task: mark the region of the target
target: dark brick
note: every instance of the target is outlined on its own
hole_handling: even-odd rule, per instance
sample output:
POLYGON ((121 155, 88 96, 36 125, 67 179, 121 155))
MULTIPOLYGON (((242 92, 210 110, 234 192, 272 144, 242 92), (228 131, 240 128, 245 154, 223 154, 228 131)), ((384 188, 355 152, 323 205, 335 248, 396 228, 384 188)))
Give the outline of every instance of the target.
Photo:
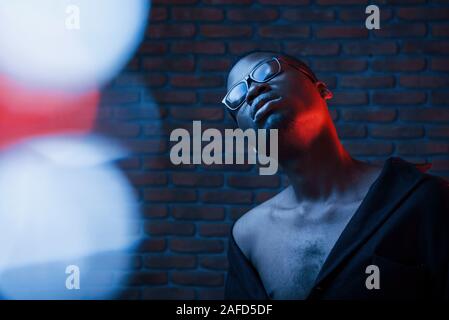
POLYGON ((425 39, 420 41, 404 41, 402 49, 403 53, 411 53, 432 54, 449 54, 449 43, 444 41, 430 40, 426 41, 425 39))
POLYGON ((127 123, 107 122, 109 123, 101 123, 96 127, 98 131, 104 134, 122 138, 134 138, 140 135, 141 127, 139 124, 127 123))
POLYGON ((424 69, 426 65, 425 59, 419 58, 389 58, 387 59, 380 59, 372 61, 372 67, 374 71, 378 71, 383 72, 388 71, 399 72, 416 71, 420 71, 424 69))
POLYGON ((392 37, 396 38, 415 37, 422 37, 426 35, 427 29, 425 24, 421 23, 410 24, 410 23, 404 24, 406 23, 397 23, 393 24, 383 25, 379 30, 373 30, 373 34, 378 37, 392 37))
POLYGON ((432 126, 428 128, 427 127, 426 132, 427 136, 433 138, 449 138, 449 126, 432 126))
POLYGON ((370 136, 377 138, 395 139, 412 138, 418 138, 423 136, 424 132, 423 128, 419 126, 395 125, 378 125, 370 128, 370 136))
POLYGON ((181 91, 171 90, 168 90, 164 91, 158 91, 153 92, 153 96, 156 101, 161 104, 188 104, 190 105, 195 103, 196 101, 196 95, 194 91, 181 91))
POLYGON ((177 41, 171 45, 171 52, 178 54, 186 54, 190 53, 201 54, 223 54, 225 51, 225 47, 224 43, 220 42, 212 41, 177 41))
POLYGON ((346 76, 342 75, 339 80, 339 85, 344 88, 384 88, 393 87, 395 82, 393 76, 346 76))
POLYGON ((447 24, 439 24, 437 25, 433 25, 431 31, 432 29, 432 35, 438 37, 449 37, 449 25, 447 24))
POLYGON ((247 204, 251 203, 252 196, 251 192, 247 191, 236 191, 223 190, 219 191, 207 191, 203 192, 200 196, 201 201, 208 203, 216 203, 237 204, 247 204))
POLYGON ((141 154, 160 153, 165 152, 167 149, 167 145, 166 141, 158 140, 160 139, 137 140, 133 140, 127 139, 129 140, 121 140, 122 144, 127 146, 128 150, 133 151, 131 152, 141 154))
POLYGON ((181 269, 192 268, 196 267, 197 263, 197 258, 192 255, 168 255, 164 256, 158 255, 149 255, 144 260, 144 266, 148 268, 159 269, 174 269, 172 268, 181 269))
POLYGON ((222 120, 224 115, 224 108, 220 106, 221 107, 203 107, 205 108, 199 107, 192 108, 186 107, 171 107, 170 112, 173 118, 183 120, 222 120))
POLYGON ((152 5, 177 5, 175 4, 182 5, 195 4, 199 1, 197 0, 152 0, 152 5))
POLYGON ((225 215, 223 207, 218 207, 204 206, 204 205, 200 207, 196 206, 181 206, 177 205, 172 208, 172 214, 176 219, 199 220, 223 220, 225 215))
POLYGON ((139 48, 139 53, 147 55, 153 54, 151 55, 161 55, 167 52, 168 50, 168 44, 163 42, 159 42, 154 40, 149 40, 151 41, 146 41, 142 42, 139 48))
POLYGON ((229 235, 230 231, 230 225, 221 223, 203 223, 199 225, 199 232, 200 236, 207 237, 225 237, 229 235))
POLYGON ((189 202, 197 200, 196 191, 189 189, 180 190, 182 189, 172 189, 174 188, 169 189, 163 188, 165 189, 159 189, 154 188, 150 189, 144 189, 144 198, 146 201, 163 202, 189 202))
POLYGON ((408 108, 400 110, 399 116, 401 120, 415 122, 449 122, 449 110, 445 108, 415 108, 411 109, 408 108))
POLYGON ((398 8, 397 15, 400 19, 407 20, 449 20, 449 9, 440 7, 430 8, 420 6, 418 7, 407 7, 398 8))
POLYGON ((205 256, 200 258, 200 263, 201 267, 209 269, 220 270, 227 270, 229 266, 228 260, 226 256, 222 256, 208 255, 210 256, 205 256))
POLYGON ((167 246, 166 240, 165 239, 157 238, 152 238, 150 239, 145 239, 140 242, 137 251, 140 252, 144 253, 149 252, 161 252, 166 250, 167 246))
POLYGON ((165 287, 148 287, 143 289, 142 298, 149 300, 180 300, 195 299, 195 290, 191 288, 187 288, 165 287))
POLYGON ((333 39, 346 38, 366 38, 369 34, 367 29, 358 27, 346 26, 323 26, 321 27, 317 27, 315 34, 317 38, 333 39))
MULTIPOLYGON (((360 8, 361 7, 351 8, 346 9, 348 8, 339 7, 338 10, 339 19, 346 22, 347 21, 356 21, 358 22, 363 21, 363 23, 368 15, 365 12, 365 10, 360 8)), ((388 20, 392 18, 393 14, 391 9, 388 9, 384 7, 383 6, 380 10, 380 14, 381 28, 383 27, 383 22, 388 20)))
POLYGON ((432 99, 432 103, 436 105, 449 105, 449 96, 446 91, 433 91, 431 95, 432 99))
POLYGON ((331 21, 335 18, 335 14, 333 10, 313 9, 307 9, 301 8, 303 9, 287 9, 282 12, 282 18, 291 21, 298 22, 321 21, 331 21))
POLYGON ((386 142, 371 142, 365 141, 361 142, 355 141, 344 141, 343 143, 345 147, 351 155, 358 156, 387 156, 391 154, 393 150, 393 146, 392 143, 386 142))
POLYGON ((224 14, 222 9, 214 8, 204 8, 182 7, 174 7, 171 12, 173 20, 188 21, 219 21, 224 18, 224 14))
POLYGON ((183 236, 192 235, 195 233, 195 225, 192 223, 164 221, 159 221, 154 220, 145 222, 144 231, 151 236, 175 235, 183 236))
POLYGON ((159 272, 151 271, 153 272, 145 271, 138 271, 140 272, 136 272, 130 273, 127 279, 128 284, 132 286, 153 285, 159 285, 166 284, 168 281, 168 277, 166 272, 159 272))
POLYGON ((222 76, 205 76, 183 75, 175 75, 171 78, 170 82, 173 87, 190 88, 214 87, 222 87, 224 83, 224 80, 222 76))
POLYGON ((248 206, 242 207, 244 206, 234 206, 230 208, 230 217, 232 221, 236 220, 242 216, 244 214, 250 210, 251 210, 252 207, 248 206))
POLYGON ((368 98, 367 93, 363 92, 353 92, 355 91, 348 92, 334 91, 333 93, 333 97, 329 102, 330 105, 362 105, 367 104, 368 100, 368 98))
POLYGON ((156 106, 152 105, 147 106, 129 107, 124 108, 118 107, 112 110, 115 118, 120 121, 137 120, 145 120, 152 119, 152 120, 164 118, 167 114, 167 110, 161 107, 156 106))
POLYGON ((227 180, 227 184, 232 187, 241 188, 248 188, 252 189, 257 188, 278 188, 280 185, 280 181, 279 176, 274 175, 272 176, 257 176, 235 175, 230 175, 227 180))
POLYGON ((392 109, 378 109, 380 110, 372 109, 353 109, 348 108, 341 111, 341 115, 343 120, 347 121, 380 122, 390 122, 396 119, 396 111, 392 109))
POLYGON ((170 249, 176 252, 204 253, 222 253, 224 250, 224 245, 222 240, 196 239, 171 239, 169 243, 170 249))
POLYGON ((346 42, 342 44, 342 49, 344 53, 351 55, 389 55, 396 54, 398 50, 398 47, 396 43, 391 41, 376 41, 370 40, 370 42, 346 42))
POLYGON ((425 155, 447 155, 449 152, 449 143, 447 142, 418 141, 414 141, 407 143, 398 143, 396 147, 397 151, 399 155, 418 155, 416 154, 425 155))
POLYGON ((165 58, 159 57, 144 58, 143 64, 144 70, 155 71, 177 71, 181 72, 186 71, 193 71, 194 67, 194 60, 191 58, 173 58, 169 57, 165 58))
POLYGON ((428 88, 449 87, 449 76, 439 76, 423 75, 401 75, 399 80, 399 84, 404 87, 411 88, 428 88))
POLYGON ((352 72, 361 71, 365 70, 367 65, 366 61, 357 59, 351 59, 344 58, 340 59, 329 59, 317 60, 313 61, 311 68, 315 71, 323 71, 330 72, 328 71, 341 72, 352 72))
POLYGON ((439 171, 449 171, 449 159, 432 159, 432 170, 439 171))
POLYGON ((111 90, 107 91, 103 91, 101 97, 101 104, 106 105, 116 105, 131 104, 138 103, 140 100, 140 95, 139 91, 135 90, 111 90))
POLYGON ((210 38, 246 38, 252 36, 252 29, 250 26, 242 25, 202 25, 200 28, 200 32, 202 36, 210 38))
POLYGON ((158 22, 166 20, 168 16, 168 12, 167 8, 163 7, 154 7, 154 5, 152 9, 151 7, 150 18, 151 23, 156 22, 158 22))
POLYGON ((199 69, 202 71, 227 71, 230 69, 231 65, 231 61, 227 58, 202 58, 199 62, 199 69))
POLYGON ((258 50, 259 51, 273 51, 277 52, 281 51, 281 46, 279 42, 274 42, 269 40, 260 42, 250 41, 233 41, 227 44, 229 49, 230 53, 239 55, 250 52, 258 50))
POLYGON ((431 59, 431 69, 435 71, 445 71, 445 72, 449 71, 449 58, 440 58, 436 57, 431 59))
POLYGON ((174 170, 178 169, 181 170, 191 170, 195 168, 195 165, 191 164, 182 164, 176 165, 172 164, 168 155, 166 156, 155 156, 145 157, 143 163, 143 165, 144 169, 159 170, 169 169, 174 170))
POLYGON ((263 5, 295 5, 293 6, 300 5, 305 5, 310 3, 310 0, 258 0, 259 3, 263 5))
POLYGON ((418 92, 414 91, 414 92, 409 91, 405 92, 393 91, 377 91, 373 93, 372 100, 375 104, 382 105, 415 105, 424 103, 426 100, 426 94, 423 92, 418 92))
POLYGON ((258 204, 262 203, 270 199, 275 196, 278 192, 263 191, 261 192, 257 192, 257 193, 255 197, 255 202, 258 204))
POLYGON ((196 31, 194 24, 184 23, 186 24, 150 24, 147 34, 148 37, 153 39, 174 38, 189 38, 194 36, 196 31))
POLYGON ((317 0, 316 3, 320 5, 345 5, 364 4, 368 4, 368 1, 366 0, 317 0))
POLYGON ((171 276, 172 280, 175 284, 185 285, 206 286, 220 286, 224 284, 224 274, 216 272, 194 271, 174 271, 171 276))
POLYGON ((172 181, 174 185, 181 186, 206 187, 219 187, 223 185, 223 174, 200 173, 194 172, 196 173, 186 172, 178 172, 172 174, 172 181))
POLYGON ((227 19, 230 21, 246 22, 255 21, 262 21, 265 23, 268 21, 276 20, 279 16, 278 10, 274 9, 265 9, 267 8, 259 9, 253 8, 243 9, 239 8, 237 9, 231 9, 227 10, 227 19))
POLYGON ((277 38, 281 39, 290 38, 305 38, 309 37, 310 32, 310 28, 307 26, 302 26, 280 25, 270 25, 266 26, 262 26, 258 28, 258 33, 261 37, 268 38, 277 38))
POLYGON ((315 55, 322 56, 331 55, 335 55, 339 53, 340 47, 338 43, 320 42, 315 41, 309 42, 302 41, 298 42, 285 42, 285 53, 292 55, 299 55, 304 56, 315 55))
POLYGON ((254 1, 252 0, 204 0, 202 1, 206 4, 217 5, 247 5, 252 3, 254 1))
POLYGON ((164 205, 160 205, 153 204, 149 205, 146 205, 142 206, 144 218, 162 218, 167 216, 168 214, 168 210, 166 206, 164 205))
POLYGON ((203 300, 223 300, 224 298, 224 289, 200 289, 198 295, 198 299, 203 300))
POLYGON ((133 185, 138 186, 164 185, 167 183, 168 179, 167 180, 167 175, 164 173, 150 173, 132 172, 128 172, 127 175, 133 185))
POLYGON ((361 125, 343 124, 341 124, 337 126, 337 130, 339 137, 343 139, 352 138, 364 138, 366 135, 366 130, 365 126, 361 125))

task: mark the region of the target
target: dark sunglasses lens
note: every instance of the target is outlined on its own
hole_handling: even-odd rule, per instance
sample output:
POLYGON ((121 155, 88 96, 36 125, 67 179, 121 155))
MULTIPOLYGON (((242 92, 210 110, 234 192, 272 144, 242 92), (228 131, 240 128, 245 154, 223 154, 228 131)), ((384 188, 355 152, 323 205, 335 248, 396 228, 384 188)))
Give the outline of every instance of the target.
POLYGON ((260 82, 266 81, 276 75, 279 71, 279 65, 277 61, 273 59, 262 64, 255 69, 252 73, 252 78, 257 81, 260 82))
POLYGON ((242 82, 231 89, 226 99, 227 104, 229 108, 234 109, 238 108, 241 103, 243 102, 246 97, 247 89, 245 83, 242 82))

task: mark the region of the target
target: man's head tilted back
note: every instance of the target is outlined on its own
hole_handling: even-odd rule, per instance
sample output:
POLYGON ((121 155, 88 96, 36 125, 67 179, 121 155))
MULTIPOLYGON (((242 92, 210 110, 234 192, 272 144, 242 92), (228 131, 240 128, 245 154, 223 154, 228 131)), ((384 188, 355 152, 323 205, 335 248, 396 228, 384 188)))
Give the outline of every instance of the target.
POLYGON ((301 144, 308 145, 324 131, 329 130, 334 131, 335 129, 328 111, 326 100, 331 98, 332 94, 324 83, 318 80, 312 70, 303 62, 293 57, 283 54, 272 52, 254 52, 243 57, 232 67, 227 80, 227 94, 223 102, 241 129, 279 129, 279 139, 300 139, 301 144))

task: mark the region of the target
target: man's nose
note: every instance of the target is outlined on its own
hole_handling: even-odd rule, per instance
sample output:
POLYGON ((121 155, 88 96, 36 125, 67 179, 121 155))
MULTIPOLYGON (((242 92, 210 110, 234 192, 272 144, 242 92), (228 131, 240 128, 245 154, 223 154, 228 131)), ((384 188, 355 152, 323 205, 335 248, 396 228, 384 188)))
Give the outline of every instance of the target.
POLYGON ((259 95, 262 94, 262 93, 270 90, 270 87, 268 83, 262 83, 252 82, 249 88, 246 100, 247 102, 247 104, 251 105, 253 100, 259 95))

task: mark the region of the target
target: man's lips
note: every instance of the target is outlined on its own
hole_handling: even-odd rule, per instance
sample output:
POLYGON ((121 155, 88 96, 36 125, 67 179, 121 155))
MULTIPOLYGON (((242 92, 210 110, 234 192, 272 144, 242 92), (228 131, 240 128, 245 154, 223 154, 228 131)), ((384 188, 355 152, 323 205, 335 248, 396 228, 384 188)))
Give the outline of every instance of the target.
POLYGON ((271 111, 273 104, 274 104, 280 100, 281 100, 281 97, 277 96, 269 96, 265 97, 262 97, 257 103, 255 106, 253 116, 253 120, 256 122, 260 121, 267 113, 271 111))

